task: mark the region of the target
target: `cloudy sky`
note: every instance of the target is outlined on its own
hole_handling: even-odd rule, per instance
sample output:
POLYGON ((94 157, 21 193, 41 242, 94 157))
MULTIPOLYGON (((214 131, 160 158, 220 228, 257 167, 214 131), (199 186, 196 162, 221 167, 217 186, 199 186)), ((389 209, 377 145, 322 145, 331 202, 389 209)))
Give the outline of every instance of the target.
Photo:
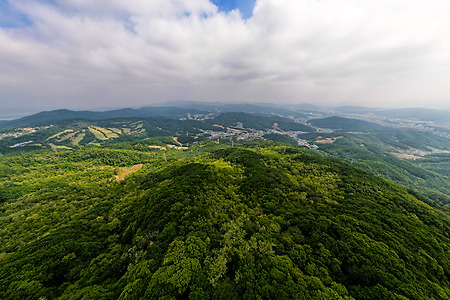
POLYGON ((0 111, 53 109, 57 108, 88 109, 103 107, 141 106, 178 100, 244 102, 309 103, 323 105, 360 105, 376 107, 425 107, 450 109, 450 1, 443 0, 183 0, 0 0, 0 111))

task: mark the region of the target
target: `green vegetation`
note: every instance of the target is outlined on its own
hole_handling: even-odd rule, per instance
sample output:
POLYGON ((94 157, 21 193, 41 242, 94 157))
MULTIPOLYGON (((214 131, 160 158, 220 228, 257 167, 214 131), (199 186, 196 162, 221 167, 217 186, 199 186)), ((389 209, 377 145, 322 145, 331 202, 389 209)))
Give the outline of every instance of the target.
POLYGON ((58 141, 62 142, 69 139, 73 140, 71 139, 78 133, 72 132, 66 134, 65 135, 60 137, 58 141))
POLYGON ((441 154, 432 154, 428 155, 421 159, 412 161, 412 163, 418 166, 423 168, 448 177, 450 177, 450 153, 443 153, 441 154))
MULTIPOLYGON (((449 150, 449 140, 423 131, 401 128, 395 128, 397 129, 382 126, 377 124, 356 119, 351 119, 334 116, 321 119, 313 119, 309 121, 312 125, 324 128, 333 129, 337 134, 341 134, 344 132, 365 133, 369 140, 375 141, 381 146, 385 146, 403 149, 417 148, 418 149, 428 150, 433 148, 449 150), (367 135, 367 133, 371 133, 371 135, 367 135)), ((309 139, 317 138, 318 135, 329 137, 337 135, 335 134, 310 133, 301 136, 304 138, 309 139)))
POLYGON ((55 134, 47 138, 47 140, 55 139, 59 138, 63 135, 67 134, 68 133, 73 133, 73 130, 71 129, 67 129, 63 131, 55 134))
POLYGON ((255 115, 242 112, 229 112, 221 114, 213 119, 207 121, 212 124, 217 124, 229 127, 237 127, 237 123, 240 122, 244 128, 250 128, 259 130, 263 130, 270 129, 274 128, 274 124, 277 124, 279 128, 289 131, 299 131, 312 132, 316 130, 309 126, 297 123, 289 119, 273 116, 255 115))
MULTIPOLYGON (((107 144, 137 141, 147 137, 164 136, 173 135, 177 130, 183 132, 184 128, 183 121, 160 119, 142 121, 140 120, 129 119, 127 120, 80 121, 61 121, 55 125, 42 128, 37 128, 35 132, 30 133, 16 137, 7 137, 0 140, 0 149, 5 152, 11 152, 10 147, 16 144, 32 141, 34 145, 39 144, 41 148, 50 148, 52 143, 56 147, 68 147, 70 148, 75 147, 79 148, 88 145, 109 143, 107 144), (166 127, 170 130, 160 129, 156 128, 159 126, 166 127), (173 123, 178 124, 175 127, 173 123)), ((195 132, 191 125, 186 125, 186 129, 191 129, 191 132, 195 132)), ((32 146, 27 143, 27 147, 32 146)))
POLYGON ((101 112, 89 111, 73 111, 65 109, 41 112, 15 120, 7 121, 0 121, 0 128, 6 128, 29 127, 39 126, 51 124, 59 124, 62 122, 69 120, 84 120, 95 121, 116 119, 123 118, 138 118, 142 119, 154 117, 179 118, 188 114, 189 113, 204 113, 194 109, 184 109, 173 107, 144 107, 146 108, 134 109, 128 108, 101 112))
POLYGON ((117 128, 108 128, 109 130, 118 135, 121 135, 122 134, 122 130, 117 128))
POLYGON ((279 134, 271 133, 267 134, 266 133, 263 137, 268 140, 275 142, 278 142, 287 144, 295 147, 298 146, 298 142, 294 139, 288 136, 279 134))
POLYGON ((336 116, 331 116, 333 117, 329 117, 321 119, 313 119, 308 122, 315 126, 322 128, 327 128, 336 130, 340 131, 355 132, 369 132, 382 129, 383 127, 374 123, 363 121, 362 120, 345 118, 336 116))
MULTIPOLYGON (((335 157, 341 158, 350 162, 355 166, 365 170, 371 173, 401 185, 407 188, 415 193, 423 195, 441 204, 450 205, 450 180, 448 173, 450 166, 449 156, 444 154, 438 155, 433 158, 418 159, 409 161, 400 159, 392 156, 393 149, 391 144, 392 140, 386 142, 380 141, 377 136, 369 135, 344 134, 346 138, 338 139, 332 144, 324 144, 319 146, 319 149, 335 157)), ((423 143, 429 141, 426 139, 419 139, 417 143, 423 143)), ((396 145, 407 145, 400 140, 396 145)), ((439 136, 433 139, 440 141, 439 136)))
POLYGON ((386 129, 376 133, 376 138, 381 142, 396 148, 405 149, 415 148, 419 149, 428 150, 435 148, 436 149, 440 149, 449 150, 449 140, 426 132, 410 129, 386 129))
POLYGON ((78 133, 71 139, 71 144, 75 145, 73 146, 78 146, 81 141, 83 140, 86 135, 86 133, 82 132, 78 133))
MULTIPOLYGON (((59 151, 82 148, 86 146, 93 147, 123 145, 124 143, 141 144, 140 151, 145 151, 143 146, 155 145, 164 147, 168 144, 176 144, 171 137, 176 137, 183 146, 190 146, 207 140, 210 134, 227 131, 227 127, 248 127, 251 137, 223 135, 219 140, 227 144, 243 140, 263 137, 268 140, 285 143, 295 147, 299 143, 286 133, 278 134, 266 132, 253 135, 253 129, 268 130, 275 128, 281 133, 280 129, 308 131, 310 133, 300 134, 301 138, 313 144, 318 140, 343 136, 331 144, 320 144, 318 149, 336 157, 343 158, 360 168, 398 184, 439 203, 450 205, 450 191, 448 170, 450 170, 450 160, 443 154, 415 161, 402 160, 392 156, 395 154, 400 157, 415 149, 431 153, 432 149, 449 150, 449 140, 432 134, 416 130, 387 128, 376 124, 359 120, 336 117, 311 120, 312 124, 324 127, 334 128, 335 132, 323 133, 289 119, 276 116, 253 115, 245 113, 225 113, 203 121, 188 119, 182 120, 163 117, 141 118, 103 119, 104 115, 96 112, 91 115, 87 112, 73 112, 64 110, 39 114, 29 118, 34 122, 41 123, 57 117, 62 119, 52 125, 48 124, 44 127, 3 130, 4 138, 0 139, 0 152, 5 154, 34 151, 39 148, 59 151), (84 115, 88 119, 95 115, 98 120, 63 120, 75 115, 84 115), (361 134, 347 133, 352 132, 365 132, 361 134), (10 148, 17 144, 19 148, 10 148), (213 126, 220 123, 222 127, 213 126)), ((114 114, 138 113, 134 110, 115 111, 114 114)))
POLYGON ((105 135, 107 139, 117 138, 119 135, 112 131, 108 129, 100 127, 93 127, 97 130, 101 132, 105 135))
POLYGON ((44 151, 31 153, 7 154, 0 158, 0 240, 0 299, 322 299, 450 299, 450 216, 448 211, 427 204, 404 189, 340 161, 312 155, 300 149, 275 145, 268 142, 247 144, 247 148, 233 148, 216 143, 199 144, 186 151, 153 151, 146 145, 146 141, 55 153, 44 151), (115 176, 125 170, 132 171, 124 180, 117 181, 115 176))
POLYGON ((90 132, 95 135, 96 139, 100 140, 101 141, 107 140, 109 138, 104 134, 103 130, 100 130, 99 127, 96 127, 90 126, 89 129, 90 132))

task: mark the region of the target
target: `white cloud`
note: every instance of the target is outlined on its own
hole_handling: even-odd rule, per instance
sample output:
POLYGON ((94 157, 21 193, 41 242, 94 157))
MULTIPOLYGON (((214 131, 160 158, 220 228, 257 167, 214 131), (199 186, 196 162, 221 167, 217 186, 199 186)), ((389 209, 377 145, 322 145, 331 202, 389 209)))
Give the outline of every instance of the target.
POLYGON ((239 101, 314 102, 328 104, 353 103, 373 106, 392 105, 427 105, 450 108, 450 87, 445 83, 450 71, 450 26, 447 15, 450 5, 447 1, 355 0, 257 0, 252 18, 243 21, 238 11, 223 14, 208 0, 153 0, 149 1, 125 0, 96 1, 78 0, 53 1, 57 4, 27 0, 17 0, 10 3, 33 22, 32 26, 17 28, 0 28, 0 102, 4 107, 23 106, 34 102, 36 106, 49 104, 60 107, 145 105, 154 102, 177 99, 239 101))

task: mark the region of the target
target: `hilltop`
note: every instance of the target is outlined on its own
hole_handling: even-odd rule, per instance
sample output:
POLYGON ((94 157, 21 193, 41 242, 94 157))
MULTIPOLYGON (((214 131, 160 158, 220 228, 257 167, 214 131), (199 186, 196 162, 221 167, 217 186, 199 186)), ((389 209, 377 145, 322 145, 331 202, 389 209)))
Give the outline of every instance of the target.
POLYGON ((20 177, 23 184, 14 187, 15 194, 5 195, 0 218, 2 242, 1 246, 0 297, 4 299, 37 299, 41 297, 65 299, 155 299, 159 298, 220 299, 260 298, 265 299, 432 299, 450 298, 450 217, 447 211, 429 205, 431 200, 417 198, 406 190, 335 159, 322 158, 305 150, 259 142, 236 148, 210 143, 193 147, 189 151, 92 148, 58 154, 45 152, 3 156, 2 174, 13 174, 10 181, 17 182, 20 177), (116 174, 134 171, 121 181, 116 180, 116 174))
MULTIPOLYGON (((23 127, 0 130, 0 154, 51 150, 57 152, 81 149, 85 147, 120 146, 128 143, 141 144, 158 147, 177 147, 181 149, 204 143, 211 140, 224 144, 232 145, 257 140, 265 140, 285 143, 292 146, 313 149, 321 154, 342 158, 365 170, 401 185, 413 192, 431 199, 440 204, 450 204, 450 183, 448 171, 450 167, 450 137, 447 123, 434 124, 427 121, 389 119, 375 117, 378 110, 356 107, 345 107, 334 109, 347 116, 335 115, 329 116, 330 111, 321 112, 318 108, 313 112, 314 107, 306 107, 311 110, 286 110, 268 104, 252 105, 244 104, 238 105, 185 103, 178 108, 172 107, 150 107, 138 109, 126 109, 98 112, 60 110, 40 113, 7 123, 23 127), (40 124, 40 126, 24 127, 24 124, 40 124)), ((435 111, 426 111, 432 115, 435 111)))

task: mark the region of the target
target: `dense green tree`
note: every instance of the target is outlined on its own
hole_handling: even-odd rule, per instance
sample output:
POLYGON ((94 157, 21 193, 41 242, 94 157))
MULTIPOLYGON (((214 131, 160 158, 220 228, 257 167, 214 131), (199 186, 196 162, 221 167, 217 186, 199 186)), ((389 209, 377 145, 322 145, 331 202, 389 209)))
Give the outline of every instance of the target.
POLYGON ((189 152, 167 151, 167 162, 158 154, 130 147, 92 148, 60 153, 32 153, 2 157, 1 171, 9 176, 0 176, 3 202, 0 206, 0 299, 339 299, 448 299, 450 295, 450 217, 447 210, 429 204, 429 199, 417 197, 406 190, 341 161, 312 155, 303 150, 269 143, 253 143, 244 148, 233 148, 216 144, 195 147, 189 152), (121 169, 143 163, 143 168, 119 182, 114 177, 121 169))

